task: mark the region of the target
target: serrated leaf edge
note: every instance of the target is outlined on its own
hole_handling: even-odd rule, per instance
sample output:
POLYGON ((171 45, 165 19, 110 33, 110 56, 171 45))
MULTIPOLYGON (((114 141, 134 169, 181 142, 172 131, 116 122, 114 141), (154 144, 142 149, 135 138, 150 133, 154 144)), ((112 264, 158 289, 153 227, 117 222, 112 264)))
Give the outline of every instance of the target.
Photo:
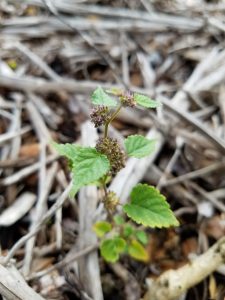
POLYGON ((160 101, 159 101, 151 99, 149 96, 142 94, 138 93, 134 93, 134 98, 137 103, 139 105, 146 108, 157 108, 163 105, 162 104, 160 101), (148 107, 143 105, 137 102, 139 101, 136 99, 135 98, 135 96, 142 96, 148 98, 148 100, 149 100, 154 103, 155 101, 156 105, 157 106, 152 107, 148 107))
MULTIPOLYGON (((170 205, 167 201, 164 195, 162 195, 158 189, 153 186, 147 184, 143 184, 139 183, 132 189, 130 196, 131 200, 130 203, 124 205, 123 207, 123 211, 133 220, 138 224, 141 224, 147 227, 156 228, 166 228, 174 226, 174 227, 179 226, 179 222, 174 215, 173 211, 171 210, 170 205), (164 201, 167 206, 170 213, 174 220, 174 223, 166 225, 153 225, 149 226, 146 222, 136 220, 126 211, 126 207, 130 205, 136 206, 134 205, 136 204, 132 204, 132 194, 136 188, 140 187, 141 186, 146 187, 154 189, 154 190, 164 201)), ((136 205, 138 210, 139 206, 136 205)))
POLYGON ((116 107, 117 103, 117 101, 110 97, 106 91, 100 86, 99 86, 92 92, 91 96, 91 100, 93 100, 91 101, 93 105, 102 105, 110 107, 116 107), (111 105, 113 104, 110 105, 104 104, 97 104, 93 102, 94 101, 93 96, 93 95, 96 91, 98 89, 102 89, 100 90, 104 92, 102 93, 104 93, 109 97, 112 102, 114 101, 115 104, 111 105))
MULTIPOLYGON (((148 141, 151 142, 155 142, 156 144, 157 140, 158 139, 149 139, 142 135, 136 134, 132 135, 131 135, 127 137, 124 141, 125 149, 127 153, 128 156, 131 157, 137 158, 140 159, 145 157, 151 154, 151 153, 148 154, 144 156, 141 156, 139 157, 132 154, 128 153, 126 144, 129 140, 130 139, 134 137, 139 137, 143 138, 148 141)), ((136 149, 135 151, 137 151, 136 149)))

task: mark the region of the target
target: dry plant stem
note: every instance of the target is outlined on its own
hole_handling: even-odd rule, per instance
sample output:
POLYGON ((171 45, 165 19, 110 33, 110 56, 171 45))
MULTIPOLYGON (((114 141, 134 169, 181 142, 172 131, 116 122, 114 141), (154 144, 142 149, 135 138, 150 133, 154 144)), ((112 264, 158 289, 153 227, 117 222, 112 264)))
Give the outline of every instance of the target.
MULTIPOLYGON (((35 172, 39 169, 41 165, 40 162, 37 162, 33 164, 28 166, 13 174, 6 177, 0 181, 0 186, 6 186, 11 185, 17 182, 22 180, 24 178, 35 172)), ((46 159, 46 163, 49 164, 56 160, 59 156, 54 154, 47 157, 49 158, 46 159)))
POLYGON ((144 297, 144 300, 175 300, 190 288, 194 286, 203 280, 209 275, 217 269, 220 265, 224 263, 225 259, 225 238, 222 238, 204 253, 189 263, 182 267, 177 270, 170 270, 162 274, 158 279, 150 281, 148 291, 144 297))
MULTIPOLYGON (((170 30, 172 28, 183 31, 195 31, 201 29, 204 25, 204 21, 200 18, 188 18, 181 16, 171 15, 160 13, 155 13, 151 15, 149 13, 142 10, 137 10, 122 8, 113 8, 108 6, 90 5, 75 4, 73 1, 69 1, 64 4, 63 2, 59 1, 54 1, 55 8, 60 11, 65 12, 81 15, 92 14, 99 15, 105 17, 115 18, 115 23, 121 20, 131 20, 131 26, 137 23, 137 21, 142 21, 150 25, 154 28, 161 29, 161 28, 166 31, 170 30)), ((43 6, 43 0, 30 0, 29 3, 43 6)), ((103 19, 105 22, 107 19, 103 19)))
POLYGON ((201 122, 196 118, 188 112, 183 110, 180 110, 177 105, 175 105, 165 98, 166 97, 160 96, 159 98, 162 103, 170 110, 186 121, 187 121, 196 128, 212 142, 215 146, 217 148, 222 152, 225 153, 225 143, 223 139, 218 136, 217 135, 217 134, 213 132, 208 128, 201 122))
MULTIPOLYGON (((42 192, 45 191, 45 186, 47 178, 46 175, 46 146, 45 142, 40 140, 40 168, 39 173, 38 192, 38 196, 36 205, 35 210, 35 216, 32 221, 31 227, 29 228, 35 227, 35 226, 39 221, 46 210, 46 203, 47 197, 42 197, 46 194, 42 192)), ((24 260, 23 272, 25 274, 29 273, 30 268, 32 259, 32 254, 35 243, 35 237, 31 238, 26 245, 26 254, 24 260)), ((49 189, 48 187, 47 190, 49 189)))
MULTIPOLYGON (((14 110, 13 108, 14 122, 14 130, 16 131, 20 131, 21 129, 21 118, 22 108, 21 106, 22 102, 22 98, 15 95, 14 97, 15 105, 16 103, 14 110)), ((11 147, 9 155, 10 160, 11 159, 17 159, 18 157, 21 144, 21 136, 19 135, 12 139, 11 142, 11 147)), ((6 189, 6 200, 8 204, 11 204, 16 196, 17 190, 16 186, 12 185, 6 189)), ((6 175, 10 175, 13 174, 14 170, 12 169, 7 169, 5 173, 6 175)))
POLYGON ((222 201, 219 200, 215 197, 209 193, 208 193, 201 187, 196 184, 196 183, 189 181, 188 184, 189 186, 190 184, 191 188, 198 192, 198 193, 213 204, 215 208, 216 208, 222 212, 225 213, 225 206, 222 201))
POLYGON ((165 170, 159 180, 156 188, 160 190, 163 185, 164 181, 165 183, 166 178, 171 172, 181 153, 181 149, 184 143, 182 139, 181 145, 177 145, 177 146, 174 153, 168 163, 165 169, 165 170))
POLYGON ((37 66, 51 79, 58 81, 60 80, 60 76, 49 67, 44 61, 27 47, 19 42, 18 42, 13 46, 17 49, 23 54, 32 62, 37 66))
POLYGON ((25 192, 16 198, 12 205, 11 205, 3 211, 0 215, 0 226, 8 227, 14 224, 19 220, 26 214, 28 213, 34 204, 36 200, 36 195, 33 193, 27 192, 25 192))
MULTIPOLYGON (((78 244, 79 250, 87 247, 97 243, 97 239, 92 229, 93 223, 93 216, 96 210, 98 199, 97 186, 89 186, 81 188, 79 195, 79 233, 78 244)), ((78 261, 79 273, 79 277, 84 287, 86 292, 95 300, 103 300, 103 295, 100 276, 100 270, 97 251, 93 251, 84 257, 81 257, 78 261)), ((81 129, 82 137, 82 144, 86 146, 94 146, 98 137, 96 130, 91 123, 88 121, 83 124, 81 129)))
POLYGON ((1 259, 1 264, 6 265, 8 264, 11 258, 13 258, 13 257, 17 251, 19 249, 32 237, 39 231, 42 227, 55 213, 64 203, 68 197, 70 191, 72 186, 72 181, 68 186, 53 205, 52 206, 43 217, 36 226, 36 227, 32 229, 29 233, 24 236, 19 240, 16 243, 11 249, 6 257, 2 258, 1 259))
POLYGON ((169 186, 183 182, 187 180, 193 179, 207 175, 211 173, 212 172, 216 171, 225 167, 225 162, 218 162, 208 166, 185 174, 175 178, 170 179, 161 183, 161 186, 164 187, 169 186))
POLYGON ((140 286, 138 282, 134 276, 121 264, 120 263, 116 263, 114 264, 110 264, 110 267, 113 271, 123 282, 125 286, 124 293, 125 291, 125 299, 128 300, 136 300, 140 298, 141 292, 140 286))
MULTIPOLYGON (((48 171, 46 175, 42 174, 42 179, 40 178, 39 196, 38 197, 37 203, 35 209, 35 218, 32 223, 30 227, 31 232, 33 227, 34 229, 36 225, 44 214, 46 210, 46 202, 53 183, 55 178, 55 174, 57 173, 58 166, 57 162, 55 162, 48 171), (45 178, 45 182, 41 183, 42 182, 45 178)), ((33 252, 36 240, 36 235, 27 242, 25 249, 26 249, 24 260, 23 272, 25 276, 29 274, 30 269, 32 260, 33 252)), ((47 172, 43 169, 45 169, 45 165, 43 165, 43 168, 42 172, 47 172)), ((40 174, 41 176, 41 171, 40 174)))
POLYGON ((42 277, 47 274, 55 270, 55 269, 59 269, 64 267, 70 263, 71 263, 80 258, 83 256, 84 256, 97 249, 100 246, 97 244, 93 245, 92 245, 85 248, 84 249, 77 252, 72 256, 70 258, 66 257, 65 258, 54 265, 48 268, 31 275, 26 279, 29 280, 37 279, 41 277, 42 277))
POLYGON ((94 44, 89 36, 82 31, 77 28, 77 26, 74 26, 69 23, 71 22, 66 21, 66 19, 60 14, 55 6, 51 0, 42 0, 42 1, 50 12, 59 20, 60 20, 62 24, 63 24, 75 33, 78 33, 85 42, 96 51, 96 52, 110 68, 114 77, 117 81, 121 83, 121 79, 118 76, 118 71, 115 64, 110 58, 110 57, 100 51, 98 47, 94 44))
POLYGON ((14 266, 10 264, 6 269, 4 266, 0 265, 0 294, 7 300, 44 300, 44 298, 39 295, 30 287, 27 284, 19 272, 14 266))
MULTIPOLYGON (((56 163, 52 166, 55 171, 48 172, 50 173, 47 179, 47 182, 45 182, 45 163, 42 173, 40 168, 39 185, 39 195, 38 202, 36 208, 36 220, 33 220, 33 223, 31 227, 36 225, 36 223, 40 220, 46 209, 46 203, 48 195, 51 189, 54 178, 58 167, 58 163, 56 163)), ((29 95, 30 101, 27 105, 27 109, 31 116, 32 122, 36 132, 41 144, 47 144, 51 139, 51 135, 43 119, 41 114, 36 107, 35 103, 35 99, 30 93, 29 95)), ((35 236, 29 240, 26 246, 27 251, 26 252, 24 263, 24 274, 28 275, 31 264, 32 256, 32 250, 35 244, 35 236)), ((56 236, 58 248, 60 248, 61 243, 62 239, 61 232, 61 222, 59 222, 60 216, 60 208, 57 212, 56 221, 57 227, 56 236)), ((40 59, 36 56, 29 52, 29 49, 25 49, 31 57, 35 61, 36 65, 40 59)), ((50 78, 55 79, 53 80, 58 80, 58 76, 57 78, 52 74, 51 70, 47 68, 46 74, 48 73, 50 78)), ((55 149, 50 145, 50 151, 55 153, 55 149)), ((59 174, 57 174, 57 181, 60 181, 59 174)))
POLYGON ((0 145, 1 145, 11 140, 12 139, 16 138, 17 136, 22 135, 30 131, 31 130, 30 126, 24 126, 26 127, 19 129, 21 130, 17 130, 13 132, 9 132, 4 134, 1 134, 0 139, 0 145))
POLYGON ((63 238, 62 227, 62 208, 58 209, 56 213, 55 224, 56 243, 56 247, 57 249, 61 249, 62 247, 63 238))

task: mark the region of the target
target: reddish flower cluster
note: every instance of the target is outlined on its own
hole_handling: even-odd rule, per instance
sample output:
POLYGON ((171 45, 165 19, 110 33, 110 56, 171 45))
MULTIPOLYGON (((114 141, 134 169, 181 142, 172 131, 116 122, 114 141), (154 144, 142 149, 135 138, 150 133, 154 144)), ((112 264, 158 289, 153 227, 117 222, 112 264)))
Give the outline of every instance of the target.
POLYGON ((99 106, 95 108, 94 108, 91 113, 90 116, 91 120, 94 124, 96 128, 99 127, 104 124, 110 120, 110 112, 108 107, 104 106, 99 106))
POLYGON ((122 94, 120 96, 121 103, 125 106, 134 107, 136 104, 136 102, 134 98, 134 93, 130 91, 127 91, 122 94))

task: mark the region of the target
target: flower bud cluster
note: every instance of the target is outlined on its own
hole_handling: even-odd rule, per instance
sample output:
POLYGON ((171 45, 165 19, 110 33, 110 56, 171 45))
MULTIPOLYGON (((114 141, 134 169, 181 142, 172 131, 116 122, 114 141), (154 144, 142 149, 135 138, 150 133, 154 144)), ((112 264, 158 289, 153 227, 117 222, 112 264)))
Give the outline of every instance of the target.
POLYGON ((112 213, 114 212, 119 202, 119 200, 117 196, 114 192, 110 191, 109 191, 106 196, 104 200, 104 205, 107 211, 111 212, 112 213))
POLYGON ((127 91, 123 93, 119 96, 121 102, 124 106, 133 107, 137 106, 136 105, 136 102, 134 98, 134 93, 130 91, 127 91))
POLYGON ((112 175, 116 175, 125 165, 125 157, 124 153, 121 149, 116 139, 112 139, 107 137, 105 138, 100 138, 97 143, 96 146, 96 150, 103 154, 105 154, 110 162, 111 168, 111 173, 112 175))
POLYGON ((110 112, 108 107, 104 106, 99 106, 95 108, 94 108, 91 113, 90 116, 91 120, 94 124, 96 128, 101 126, 102 125, 103 125, 110 120, 110 112))

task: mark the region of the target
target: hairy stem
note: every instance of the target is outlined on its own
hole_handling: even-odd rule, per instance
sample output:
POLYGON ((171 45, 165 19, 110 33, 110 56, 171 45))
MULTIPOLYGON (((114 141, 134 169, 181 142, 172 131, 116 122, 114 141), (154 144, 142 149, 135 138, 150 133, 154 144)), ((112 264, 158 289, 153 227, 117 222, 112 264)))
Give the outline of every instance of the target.
MULTIPOLYGON (((102 180, 102 188, 104 192, 104 197, 102 201, 105 205, 104 201, 106 200, 107 196, 108 193, 106 184, 107 176, 104 176, 102 180)), ((108 210, 106 208, 107 214, 109 219, 112 223, 113 224, 114 222, 112 213, 108 210)))
POLYGON ((106 178, 106 175, 102 181, 102 186, 104 191, 105 197, 106 198, 107 197, 107 193, 106 180, 107 176, 106 178))

